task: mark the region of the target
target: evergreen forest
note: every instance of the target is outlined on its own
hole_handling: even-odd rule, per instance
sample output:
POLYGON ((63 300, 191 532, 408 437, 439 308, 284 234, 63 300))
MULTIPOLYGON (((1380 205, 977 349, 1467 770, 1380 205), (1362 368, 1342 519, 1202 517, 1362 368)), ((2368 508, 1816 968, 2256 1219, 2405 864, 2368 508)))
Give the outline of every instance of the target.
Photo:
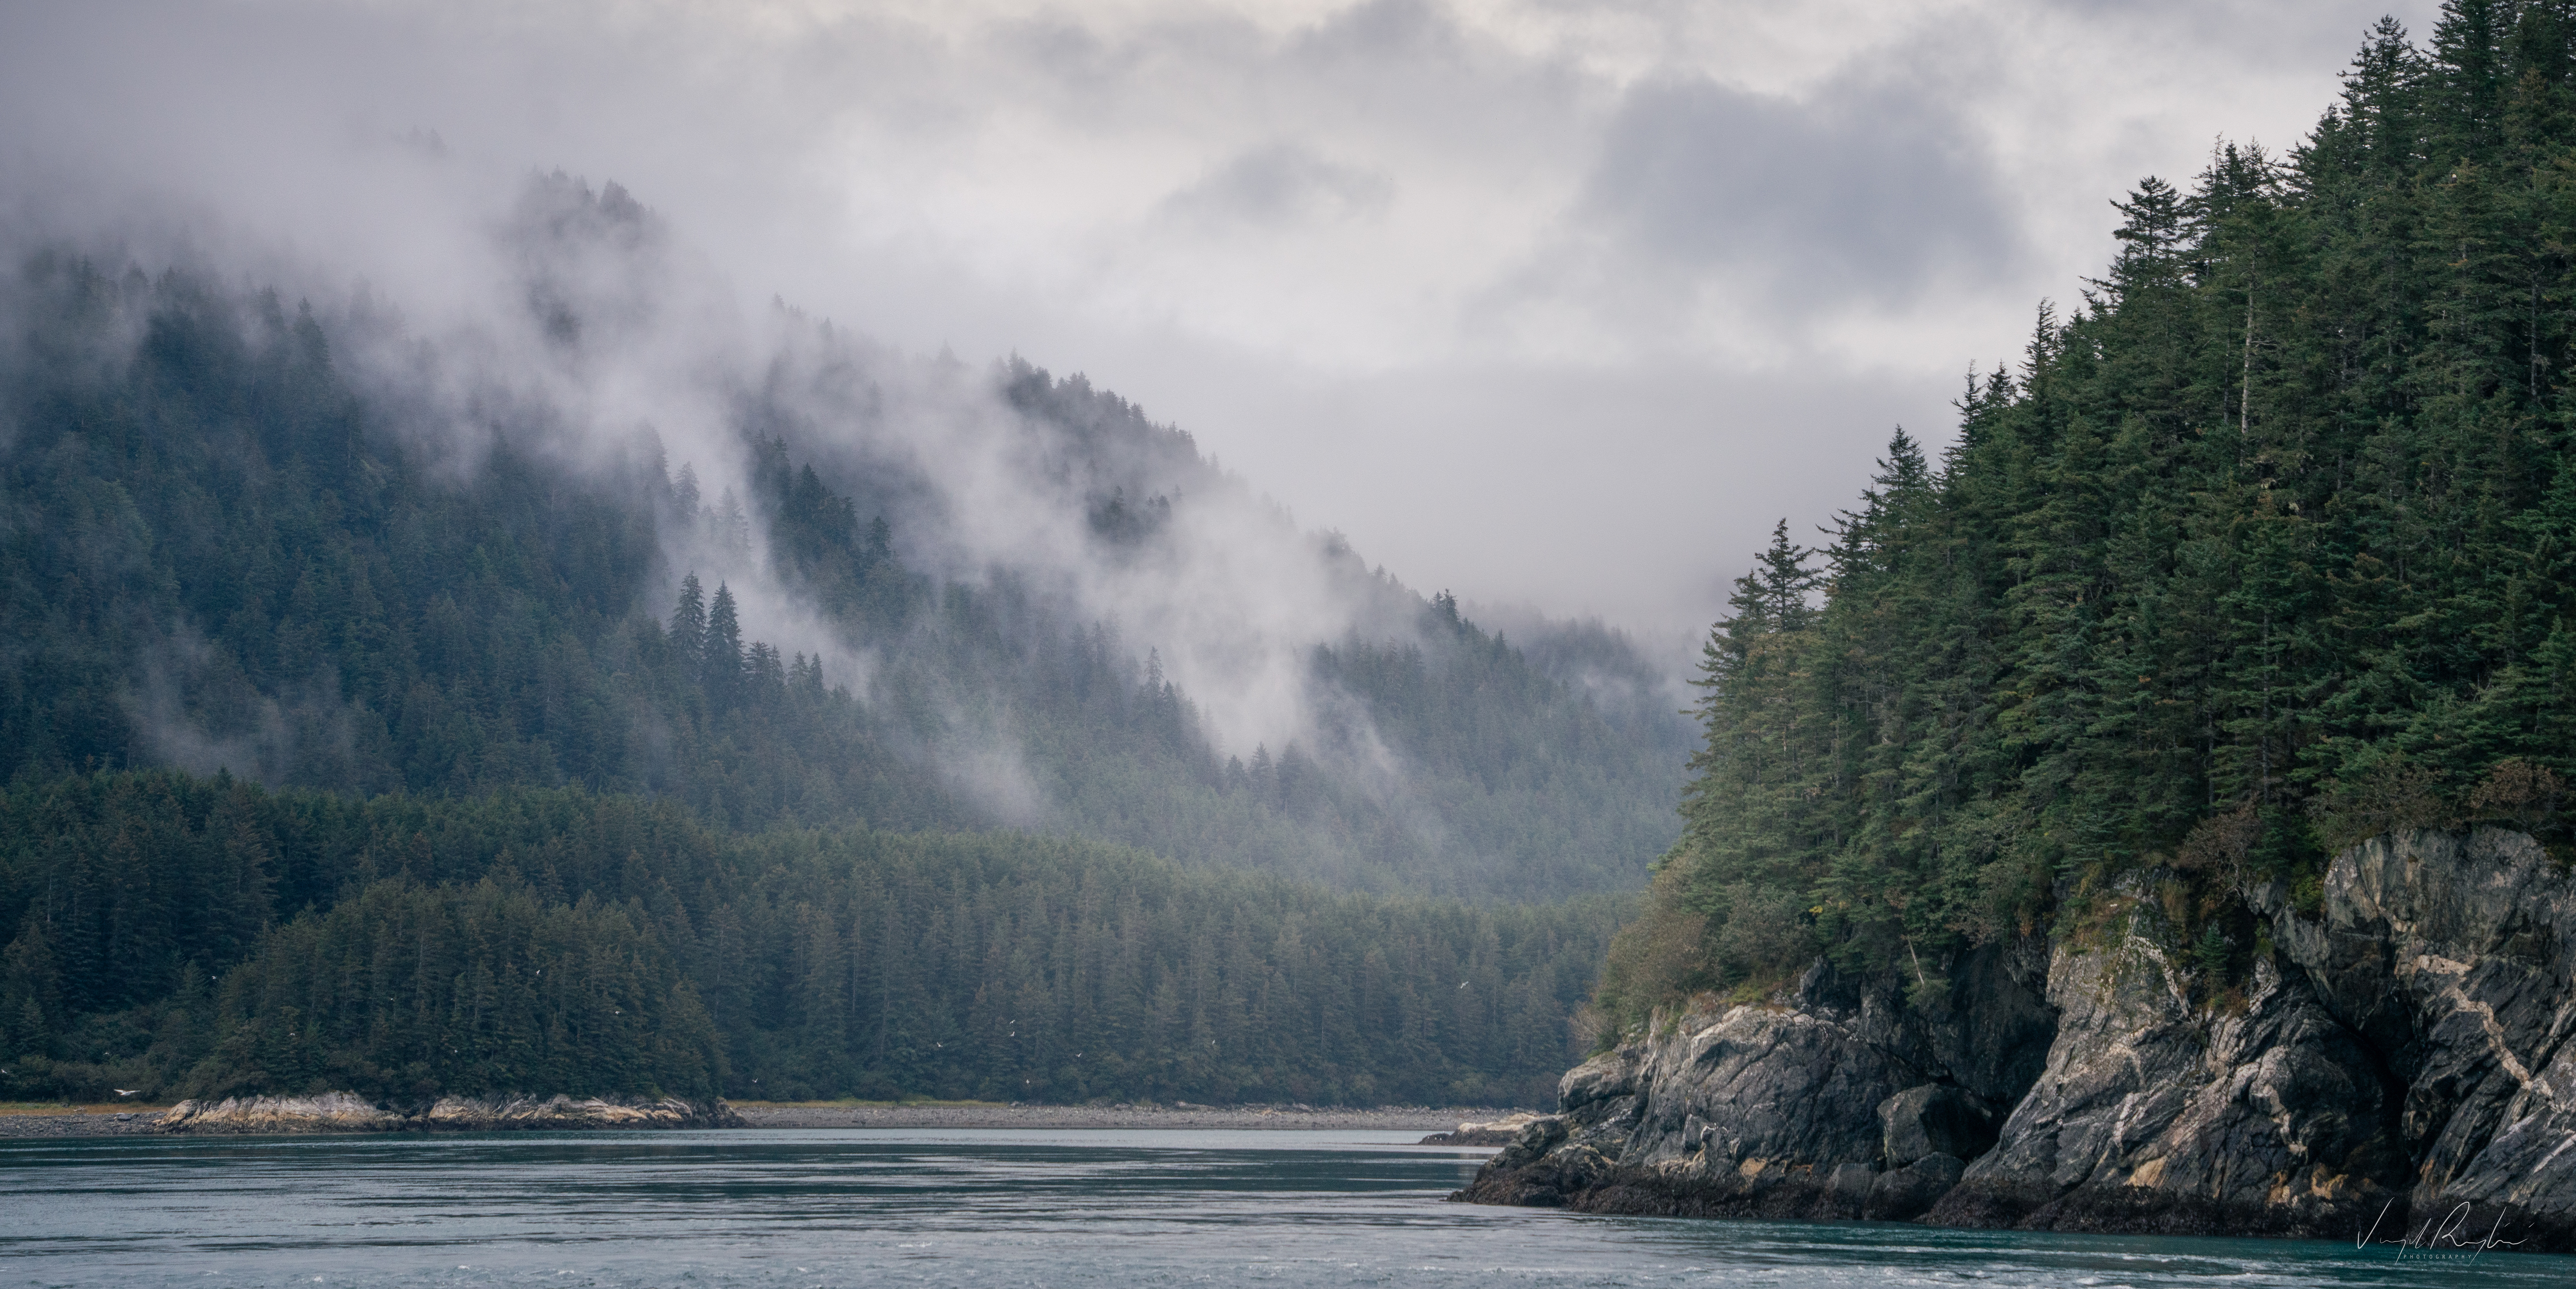
POLYGON ((1014 359, 978 375, 943 359, 924 375, 791 312, 782 356, 713 382, 726 451, 675 463, 651 424, 599 424, 546 390, 608 363, 645 304, 585 296, 566 255, 636 268, 667 231, 621 188, 535 176, 512 229, 531 344, 510 381, 477 375, 489 351, 417 330, 372 296, 318 307, 201 261, 154 267, 65 243, 25 249, 0 289, 0 1097, 350 1091, 405 1100, 447 1091, 897 1098, 1528 1101, 1545 1097, 1624 904, 1673 835, 1689 725, 1627 639, 1597 626, 1546 623, 1524 648, 1364 564, 1342 542, 1270 524, 1274 547, 1348 612, 1298 627, 1299 735, 1226 745, 1161 661, 1171 639, 1133 639, 1057 568, 977 556, 960 533, 980 516, 894 448, 906 390, 942 389, 938 414, 978 418, 1079 523, 1072 568, 1105 582, 1182 566, 1218 516, 1265 515, 1177 431, 1116 396, 1014 359))
POLYGON ((0 1090, 97 1099, 119 1086, 167 1097, 336 1089, 408 1104, 446 1093, 549 1092, 793 1100, 817 1098, 1513 1103, 1545 1095, 1571 1048, 1566 1018, 1589 990, 1626 901, 1599 896, 1531 908, 1345 894, 1238 869, 1189 865, 1098 842, 994 832, 717 831, 675 801, 521 787, 456 800, 267 790, 237 779, 148 770, 69 777, 0 792, 0 891, 23 928, 0 955, 0 1044, 15 1054, 0 1090))
POLYGON ((2150 177, 2117 203, 2116 254, 2070 309, 2043 306, 2018 364, 1970 374, 1957 438, 1936 456, 1899 431, 1860 498, 1810 549, 1784 524, 1733 593, 1704 650, 1684 836, 1658 864, 1647 914, 1617 942, 1601 1002, 1624 1025, 1685 994, 1766 989, 1823 953, 1848 968, 1898 974, 1918 1002, 1938 1003, 1956 952, 2005 937, 2078 934, 2113 882, 2158 869, 2206 980, 2241 982, 2266 944, 2235 892, 2274 880, 2309 907, 2331 850, 2389 829, 2497 820, 2567 844, 2558 808, 2576 761, 2576 353, 2576 10, 2562 3, 2450 0, 2425 45, 2383 20, 2345 73, 2341 101, 2288 153, 2227 144, 2183 187, 2150 177))
MULTIPOLYGON (((771 390, 737 398, 750 497, 705 498, 689 465, 672 470, 650 433, 611 436, 606 463, 576 469, 548 408, 487 411, 489 444, 471 460, 405 405, 414 393, 358 388, 313 312, 188 271, 107 273, 87 259, 39 251, 9 290, 0 483, 12 515, 0 547, 0 781, 163 764, 344 793, 465 796, 520 784, 669 796, 724 828, 853 824, 906 829, 1031 824, 1359 889, 1524 900, 1630 889, 1670 836, 1688 729, 1623 636, 1568 624, 1546 640, 1553 674, 1456 611, 1368 573, 1344 547, 1318 555, 1384 607, 1378 634, 1318 626, 1307 672, 1324 701, 1312 745, 1221 749, 1144 642, 1009 566, 946 577, 906 564, 889 494, 929 486, 845 448, 854 433, 798 424, 771 390), (747 634, 738 598, 713 570, 673 567, 674 551, 751 573, 821 619, 835 656, 864 655, 872 673, 828 675, 821 652, 781 651, 747 634), (1041 805, 1009 810, 958 767, 1001 744, 1041 805), (1400 773, 1356 773, 1351 741, 1383 742, 1400 773), (1621 676, 1626 696, 1605 703, 1570 681, 1621 676)), ((1123 400, 1016 362, 993 373, 995 395, 1088 458, 1176 456, 1203 470, 1184 433, 1153 425, 1123 400)), ((1166 539, 1115 494, 1090 508, 1091 533, 1112 560, 1166 539)), ((587 210, 603 200, 556 178, 539 195, 587 210)), ((360 343, 393 325, 362 314, 341 324, 360 343)))

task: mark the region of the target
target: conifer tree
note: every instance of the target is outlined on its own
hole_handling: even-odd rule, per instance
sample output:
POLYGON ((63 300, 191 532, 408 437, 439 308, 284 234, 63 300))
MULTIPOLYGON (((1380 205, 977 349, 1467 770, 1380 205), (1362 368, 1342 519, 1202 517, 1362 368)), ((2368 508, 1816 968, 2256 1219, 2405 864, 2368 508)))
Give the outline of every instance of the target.
POLYGON ((2554 843, 2568 834, 2555 802, 2576 761, 2566 738, 2576 591, 2569 550, 2568 302, 2576 263, 2564 250, 2576 153, 2576 33, 2563 6, 2451 0, 2426 50, 2390 21, 2374 27, 2316 132, 2287 156, 2223 144, 2187 192, 2151 178, 2117 203, 2110 267, 2071 316, 2043 306, 2018 371, 1970 376, 1957 435, 1928 479, 1897 442, 1826 551, 1825 601, 1802 621, 1784 620, 1790 551, 1779 534, 1733 594, 1703 664, 1705 747, 1694 763, 1683 838, 1660 864, 1649 912, 1614 951, 1601 1002, 1625 1024, 1693 989, 1778 981, 1823 953, 1853 970, 1898 972, 1928 997, 1957 953, 2080 918, 2111 884, 2144 867, 2190 886, 2187 934, 2212 950, 2211 978, 2246 969, 2249 946, 2227 926, 2249 881, 2312 889, 2328 849, 2384 829, 2509 817, 2554 843), (1763 941, 1737 934, 1751 909, 1755 926, 1801 928, 1763 941))
POLYGON ((695 572, 683 576, 668 630, 670 646, 684 673, 694 678, 701 674, 709 625, 703 592, 695 572))
POLYGON ((720 708, 732 705, 736 700, 745 669, 745 658, 735 600, 727 586, 721 582, 708 611, 701 655, 701 677, 710 697, 720 708))

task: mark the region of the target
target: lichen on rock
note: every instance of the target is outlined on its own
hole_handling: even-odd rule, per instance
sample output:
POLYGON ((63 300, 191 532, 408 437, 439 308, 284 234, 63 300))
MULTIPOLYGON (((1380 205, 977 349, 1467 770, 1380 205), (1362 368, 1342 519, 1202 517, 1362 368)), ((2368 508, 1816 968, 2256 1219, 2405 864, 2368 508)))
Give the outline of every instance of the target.
POLYGON ((282 1134, 419 1130, 442 1131, 553 1130, 599 1128, 741 1127, 742 1120, 720 1100, 703 1105, 671 1098, 617 1100, 556 1095, 542 1098, 514 1095, 486 1097, 445 1096, 408 1110, 398 1110, 343 1091, 307 1096, 264 1096, 181 1102, 161 1116, 156 1131, 189 1134, 282 1134))

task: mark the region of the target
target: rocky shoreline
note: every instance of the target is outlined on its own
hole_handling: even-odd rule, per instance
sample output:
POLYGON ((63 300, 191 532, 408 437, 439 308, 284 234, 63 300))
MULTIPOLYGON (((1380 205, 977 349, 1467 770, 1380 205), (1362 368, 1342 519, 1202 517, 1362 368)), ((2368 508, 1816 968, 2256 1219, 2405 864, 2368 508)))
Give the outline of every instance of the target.
POLYGON ((304 1098, 254 1098, 212 1103, 183 1102, 169 1109, 0 1114, 0 1138, 68 1138, 151 1134, 220 1135, 705 1127, 773 1129, 959 1129, 1352 1130, 1432 1133, 1425 1144, 1501 1146, 1510 1131, 1461 1136, 1460 1131, 1511 1118, 1510 1132, 1532 1115, 1491 1107, 1365 1107, 1154 1105, 734 1105, 726 1102, 693 1120, 676 1108, 688 1103, 616 1103, 562 1098, 443 1099, 405 1113, 343 1093, 304 1098))
POLYGON ((746 1127, 794 1129, 877 1128, 932 1129, 1112 1129, 1449 1131, 1469 1121, 1491 1119, 1509 1112, 1491 1107, 1316 1107, 1301 1105, 1208 1106, 1184 1103, 1169 1105, 904 1105, 734 1106, 746 1127))
POLYGON ((56 1113, 31 1112, 0 1114, 0 1139, 59 1138, 86 1138, 151 1134, 156 1130, 163 1111, 156 1107, 137 1110, 96 1111, 83 1109, 56 1113))
POLYGON ((1502 1117, 1480 1121, 1460 1121, 1454 1129, 1427 1135, 1417 1144, 1454 1146, 1503 1147, 1512 1144, 1524 1128, 1545 1117, 1534 1112, 1520 1111, 1502 1117))
POLYGON ((182 1102, 166 1109, 105 1110, 86 1108, 63 1113, 0 1113, 0 1138, 68 1138, 153 1134, 206 1135, 251 1135, 436 1131, 482 1131, 736 1127, 744 1125, 722 1101, 702 1106, 679 1100, 575 1098, 565 1096, 473 1098, 451 1096, 411 1105, 382 1105, 344 1092, 305 1097, 254 1097, 182 1102))
POLYGON ((161 1115, 153 1130, 161 1133, 247 1135, 405 1131, 481 1131, 732 1127, 741 1123, 721 1100, 700 1104, 674 1098, 628 1099, 511 1096, 479 1097, 444 1096, 426 1103, 404 1106, 375 1103, 343 1091, 314 1096, 228 1098, 218 1102, 183 1101, 161 1115))
POLYGON ((1931 1008, 1904 1005, 1900 979, 1848 980, 1819 963, 1791 988, 1757 1004, 1699 1004, 1566 1074, 1558 1113, 1532 1121, 1453 1199, 1634 1214, 1919 1221, 1934 1225, 2123 1233, 2269 1235, 2351 1239, 2458 1219, 2461 1241, 2494 1234, 2526 1251, 2576 1250, 2576 884, 2526 834, 2484 828, 2381 837, 2338 855, 2304 906, 2278 881, 2242 892, 2268 943, 2241 984, 2204 978, 2162 911, 2158 871, 2132 874, 2098 903, 2091 925, 2054 943, 1988 944, 1952 966, 1953 989, 1931 1008))

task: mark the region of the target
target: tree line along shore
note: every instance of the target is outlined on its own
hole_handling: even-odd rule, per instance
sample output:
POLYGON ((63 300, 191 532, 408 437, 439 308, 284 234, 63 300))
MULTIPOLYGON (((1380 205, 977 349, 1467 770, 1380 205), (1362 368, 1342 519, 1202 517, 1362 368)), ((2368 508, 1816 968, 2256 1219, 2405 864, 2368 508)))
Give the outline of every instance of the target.
POLYGON ((268 792, 238 781, 134 771, 0 791, 0 895, 18 910, 20 931, 0 953, 0 1030, 10 1091, 103 1100, 119 1088, 162 1099, 334 1089, 378 1099, 523 1092, 792 1100, 849 1096, 1079 1102, 1097 1099, 1362 1104, 1540 1100, 1578 1043, 1569 1026, 1624 906, 1610 898, 1528 907, 1346 894, 1255 873, 1180 865, 1116 845, 1017 834, 711 830, 678 804, 560 790, 518 790, 453 801, 268 792))

